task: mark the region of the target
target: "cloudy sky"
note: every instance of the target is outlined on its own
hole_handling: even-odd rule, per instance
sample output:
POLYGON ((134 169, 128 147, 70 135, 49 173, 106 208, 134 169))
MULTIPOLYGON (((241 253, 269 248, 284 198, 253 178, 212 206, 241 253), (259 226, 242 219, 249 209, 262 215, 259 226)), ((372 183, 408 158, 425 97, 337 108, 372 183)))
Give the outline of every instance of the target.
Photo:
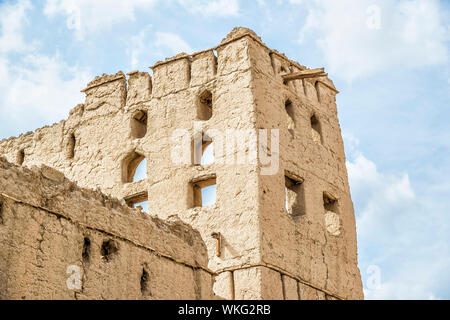
POLYGON ((324 67, 341 92, 338 96, 339 115, 344 136, 351 189, 357 218, 359 262, 367 299, 450 299, 450 109, 449 41, 450 1, 444 0, 280 0, 276 1, 210 0, 45 0, 39 1, 17 0, 0 0, 0 138, 6 138, 67 118, 68 110, 85 99, 80 91, 94 76, 119 71, 145 70, 157 61, 184 51, 191 52, 215 46, 235 25, 252 28, 270 47, 311 68, 324 67))

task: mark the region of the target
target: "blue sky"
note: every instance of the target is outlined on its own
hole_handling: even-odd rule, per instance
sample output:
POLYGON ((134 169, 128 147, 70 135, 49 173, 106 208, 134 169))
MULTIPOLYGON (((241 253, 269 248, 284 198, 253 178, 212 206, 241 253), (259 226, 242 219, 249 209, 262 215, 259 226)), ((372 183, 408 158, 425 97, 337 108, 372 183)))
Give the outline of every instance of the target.
POLYGON ((35 0, 0 1, 0 138, 7 138, 66 118, 69 110, 84 99, 80 91, 94 76, 119 71, 145 70, 157 61, 184 51, 191 52, 215 46, 234 26, 246 26, 257 32, 268 46, 309 67, 324 67, 340 91, 337 99, 340 120, 345 143, 350 182, 357 220, 359 261, 367 298, 408 299, 450 299, 450 181, 449 76, 450 1, 426 0, 311 0, 246 1, 238 0, 127 0, 35 0))

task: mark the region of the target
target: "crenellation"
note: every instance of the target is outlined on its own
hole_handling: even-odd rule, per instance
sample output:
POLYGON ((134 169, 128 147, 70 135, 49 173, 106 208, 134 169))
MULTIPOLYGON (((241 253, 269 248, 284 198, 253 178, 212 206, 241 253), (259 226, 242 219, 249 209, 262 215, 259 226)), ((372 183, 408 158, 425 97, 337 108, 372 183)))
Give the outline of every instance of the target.
POLYGON ((87 88, 81 91, 86 93, 86 97, 84 105, 84 111, 85 115, 90 117, 102 115, 107 113, 116 112, 126 105, 127 89, 127 80, 125 75, 121 70, 115 75, 107 75, 105 74, 101 77, 97 77, 89 83, 87 88))
POLYGON ((92 81, 88 83, 87 87, 80 91, 86 93, 93 88, 118 80, 123 80, 125 77, 125 75, 121 70, 114 75, 103 74, 102 76, 96 76, 92 81))
POLYGON ((84 112, 85 106, 84 104, 77 104, 76 106, 72 108, 69 112, 69 118, 72 117, 80 117, 82 116, 84 112))
POLYGON ((280 55, 272 54, 270 56, 272 60, 272 63, 274 71, 274 75, 283 75, 288 74, 292 72, 291 67, 291 63, 289 60, 280 58, 280 55))
MULTIPOLYGON (((284 64, 285 63, 293 67, 295 67, 299 69, 300 70, 304 70, 308 69, 307 67, 302 65, 297 62, 290 59, 283 53, 281 53, 274 49, 269 49, 272 55, 273 55, 280 59, 284 60, 284 64)), ((261 44, 267 47, 264 43, 261 42, 261 44)))
POLYGON ((217 71, 218 75, 222 76, 227 75, 234 72, 242 72, 249 69, 251 66, 251 61, 249 53, 248 45, 250 40, 246 37, 242 37, 242 38, 232 41, 217 48, 218 58, 218 64, 217 71))
POLYGON ((237 28, 233 28, 221 42, 219 46, 221 46, 227 44, 232 41, 241 39, 241 38, 245 36, 249 36, 262 43, 262 41, 260 37, 252 30, 248 28, 242 27, 235 27, 237 28))
POLYGON ((129 106, 146 101, 150 100, 152 95, 152 79, 148 72, 143 72, 135 71, 126 74, 130 77, 128 79, 128 83, 127 100, 126 105, 129 106))
POLYGON ((182 52, 172 57, 167 58, 166 57, 164 61, 157 61, 154 65, 150 67, 152 70, 156 67, 178 60, 185 59, 191 59, 191 56, 184 52, 182 52))
POLYGON ((191 86, 198 86, 203 85, 213 80, 217 73, 217 58, 212 50, 208 50, 198 54, 193 55, 191 66, 191 83, 190 81, 191 86))
POLYGON ((190 57, 185 54, 177 58, 163 63, 157 63, 152 67, 153 73, 153 97, 160 97, 180 91, 188 88, 190 83, 190 66, 191 62, 190 57))
MULTIPOLYGON (((264 76, 268 78, 274 79, 278 90, 284 93, 282 94, 290 97, 294 96, 298 97, 304 103, 317 107, 318 101, 316 88, 314 85, 316 81, 322 82, 322 77, 318 77, 311 79, 307 79, 293 80, 286 83, 283 82, 282 75, 296 72, 307 69, 299 64, 288 59, 283 55, 274 50, 267 49, 263 43, 253 41, 251 46, 252 50, 252 58, 254 62, 255 71, 259 71, 254 76, 259 78, 264 76), (265 59, 265 54, 261 54, 262 52, 267 53, 268 59, 265 59)), ((324 78, 323 83, 327 83, 327 87, 333 88, 335 87, 324 78)))

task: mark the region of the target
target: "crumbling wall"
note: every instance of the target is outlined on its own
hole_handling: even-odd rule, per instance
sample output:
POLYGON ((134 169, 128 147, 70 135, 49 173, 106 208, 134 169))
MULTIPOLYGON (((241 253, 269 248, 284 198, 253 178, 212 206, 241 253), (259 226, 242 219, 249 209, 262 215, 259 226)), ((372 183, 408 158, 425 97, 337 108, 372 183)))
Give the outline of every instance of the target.
POLYGON ((99 192, 80 188, 68 180, 60 173, 48 167, 29 169, 10 164, 0 157, 0 299, 212 299, 213 274, 207 267, 208 260, 205 246, 198 232, 174 217, 164 221, 123 205, 116 199, 107 197, 99 192))

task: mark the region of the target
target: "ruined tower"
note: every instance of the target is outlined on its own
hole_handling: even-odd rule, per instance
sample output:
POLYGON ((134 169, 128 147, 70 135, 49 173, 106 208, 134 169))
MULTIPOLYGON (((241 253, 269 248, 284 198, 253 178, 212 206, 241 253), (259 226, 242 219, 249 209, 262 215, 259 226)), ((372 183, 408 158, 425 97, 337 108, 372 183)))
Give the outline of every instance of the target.
POLYGON ((176 215, 199 232, 206 246, 210 269, 216 273, 214 291, 217 296, 227 299, 363 299, 362 285, 357 262, 356 231, 335 97, 338 92, 322 69, 311 70, 268 48, 253 31, 236 27, 217 47, 192 54, 183 53, 154 65, 152 76, 145 72, 118 73, 95 78, 85 89, 86 101, 71 110, 68 119, 25 135, 0 141, 0 153, 13 163, 28 166, 44 164, 61 172, 68 178, 84 188, 98 189, 132 206, 147 200, 149 214, 164 220, 176 215), (214 148, 214 162, 204 165, 196 161, 211 140, 214 148), (215 185, 216 202, 203 206, 202 190, 215 185), (145 159, 147 164, 147 178, 137 181, 133 179, 138 165, 145 159), (246 161, 238 161, 241 154, 246 154, 246 161), (190 155, 179 160, 177 153, 190 155))

